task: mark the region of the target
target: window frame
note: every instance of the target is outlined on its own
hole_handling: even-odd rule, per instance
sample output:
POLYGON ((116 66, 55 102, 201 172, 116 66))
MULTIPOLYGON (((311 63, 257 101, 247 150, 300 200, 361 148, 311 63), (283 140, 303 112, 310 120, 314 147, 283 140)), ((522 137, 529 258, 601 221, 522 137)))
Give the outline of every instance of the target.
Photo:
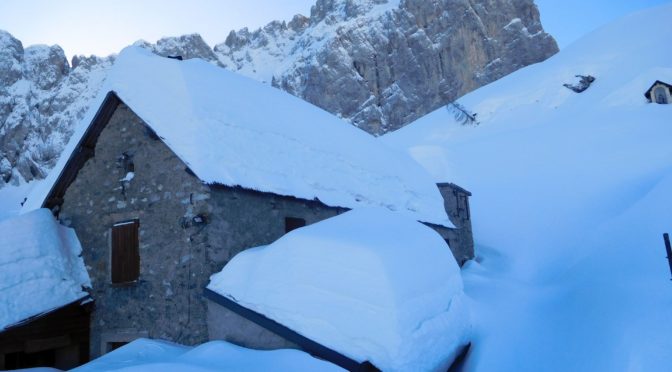
POLYGON ((285 216, 284 220, 284 224, 285 234, 286 234, 292 231, 306 226, 307 224, 306 219, 304 218, 289 216, 285 216))
POLYGON ((112 225, 110 229, 110 266, 109 277, 110 283, 114 286, 125 286, 132 285, 138 282, 140 277, 139 230, 140 222, 137 218, 117 222, 112 225), (126 239, 126 247, 123 242, 116 239, 126 239), (130 268, 125 266, 124 263, 131 263, 130 268))
POLYGON ((668 94, 667 96, 668 89, 665 87, 658 85, 653 90, 654 102, 658 103, 659 104, 668 104, 668 94))

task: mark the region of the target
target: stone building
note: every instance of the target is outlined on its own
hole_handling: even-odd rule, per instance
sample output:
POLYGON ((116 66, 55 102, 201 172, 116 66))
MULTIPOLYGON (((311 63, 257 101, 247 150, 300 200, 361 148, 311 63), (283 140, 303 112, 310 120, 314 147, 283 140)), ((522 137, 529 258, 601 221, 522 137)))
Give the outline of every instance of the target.
POLYGON ((353 208, 375 206, 408 214, 434 228, 446 239, 459 263, 474 256, 466 191, 452 185, 440 185, 441 192, 421 167, 404 155, 380 145, 373 137, 292 96, 197 60, 180 61, 157 57, 137 48, 128 48, 120 54, 96 108, 77 131, 53 172, 30 196, 24 208, 49 207, 63 224, 75 228, 83 248, 83 257, 89 271, 95 308, 91 315, 91 356, 98 356, 140 337, 160 338, 186 344, 200 343, 213 338, 208 332, 206 302, 202 295, 210 275, 219 271, 236 254, 245 248, 268 244, 292 229, 331 217, 353 208))
POLYGON ((646 91, 645 96, 649 102, 654 102, 660 104, 670 104, 672 101, 672 85, 671 85, 658 80, 646 91))

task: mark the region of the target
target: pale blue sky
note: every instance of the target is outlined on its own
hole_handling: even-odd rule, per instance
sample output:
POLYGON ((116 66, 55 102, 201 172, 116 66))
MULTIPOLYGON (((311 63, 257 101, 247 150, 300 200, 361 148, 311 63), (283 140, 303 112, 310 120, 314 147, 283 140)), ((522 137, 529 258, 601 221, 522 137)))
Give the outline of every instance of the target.
MULTIPOLYGON (((81 0, 0 0, 0 28, 8 31, 21 40, 25 46, 35 44, 60 44, 70 58, 74 54, 90 54, 105 55, 116 52, 140 38, 153 42, 163 36, 173 36, 195 32, 199 32, 210 45, 224 41, 230 30, 244 27, 257 28, 275 19, 288 21, 294 14, 301 13, 307 15, 314 0, 153 0, 125 0, 103 1, 81 0)), ((556 37, 561 48, 565 46, 587 32, 615 18, 636 10, 670 2, 671 0, 537 0, 546 30, 556 37)))

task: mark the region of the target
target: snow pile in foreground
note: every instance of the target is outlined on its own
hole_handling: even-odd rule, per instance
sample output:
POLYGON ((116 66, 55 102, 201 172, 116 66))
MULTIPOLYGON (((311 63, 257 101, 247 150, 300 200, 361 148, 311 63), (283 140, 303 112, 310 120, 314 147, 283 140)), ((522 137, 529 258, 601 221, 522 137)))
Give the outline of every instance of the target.
POLYGON ((464 269, 465 292, 472 299, 476 333, 467 368, 471 371, 668 371, 672 365, 672 288, 661 234, 672 231, 672 105, 648 104, 643 95, 656 79, 672 83, 672 50, 669 39, 672 4, 631 15, 596 31, 542 63, 527 67, 463 97, 459 103, 478 114, 479 126, 461 126, 446 109, 440 109, 397 132, 383 137, 383 141, 407 150, 441 182, 447 177, 474 192, 471 202, 477 259, 464 269), (576 74, 595 76, 596 81, 580 95, 562 86, 577 81, 576 74))
POLYGON ((163 341, 139 339, 73 370, 77 372, 122 370, 127 371, 155 371, 159 370, 164 372, 183 371, 332 371, 343 371, 339 367, 324 361, 318 360, 303 352, 296 350, 286 350, 262 351, 247 349, 222 341, 213 341, 194 347, 189 347, 163 341))
POLYGON ((82 287, 90 287, 91 283, 80 255, 81 247, 74 230, 60 225, 54 218, 49 210, 40 209, 33 212, 13 218, 0 221, 0 292, 0 330, 35 315, 63 306, 86 296, 82 287))
POLYGON ((128 47, 121 52, 108 76, 101 95, 72 137, 58 162, 45 181, 36 186, 23 210, 30 210, 41 205, 89 125, 107 92, 113 91, 160 136, 204 183, 236 186, 309 200, 318 199, 327 205, 351 208, 374 206, 411 214, 416 220, 452 227, 443 207, 443 200, 438 189, 426 171, 405 154, 378 143, 374 137, 350 125, 317 107, 279 90, 196 59, 184 61, 162 58, 138 47, 128 47))
POLYGON ((382 370, 446 370, 459 348, 467 343, 470 326, 459 267, 443 239, 431 229, 406 217, 380 209, 363 209, 353 211, 291 232, 269 246, 246 250, 234 257, 221 272, 212 276, 208 288, 272 319, 317 342, 360 362, 369 361, 382 370))

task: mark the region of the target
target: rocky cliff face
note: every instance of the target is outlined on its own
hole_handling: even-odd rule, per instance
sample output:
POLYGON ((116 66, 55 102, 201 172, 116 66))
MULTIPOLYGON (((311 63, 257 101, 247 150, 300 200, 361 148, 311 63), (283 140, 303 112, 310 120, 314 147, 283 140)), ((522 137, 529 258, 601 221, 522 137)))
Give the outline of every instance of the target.
POLYGON ((64 144, 70 136, 74 125, 84 114, 88 107, 88 103, 97 93, 104 79, 105 72, 111 65, 114 58, 75 58, 71 67, 59 46, 32 46, 24 49, 21 43, 6 32, 0 31, 0 185, 43 178, 55 163, 64 144))
POLYGON ((544 60, 558 51, 555 40, 543 31, 537 9, 532 0, 318 0, 309 18, 298 16, 288 23, 274 22, 259 30, 250 33, 247 29, 231 33, 225 42, 214 47, 225 67, 278 87, 342 117, 370 133, 381 134, 398 128, 462 95, 524 66, 544 60))
MULTIPOLYGON (((396 129, 476 88, 529 64, 544 60, 557 51, 556 43, 541 27, 538 11, 532 0, 319 0, 312 8, 310 17, 297 15, 289 22, 273 22, 260 29, 232 31, 225 41, 211 49, 198 34, 160 39, 156 44, 140 41, 135 43, 163 56, 180 55, 186 58, 202 58, 212 63, 275 86, 325 109, 375 135, 396 129)), ((75 57, 69 64, 59 46, 32 46, 24 49, 20 41, 0 30, 0 185, 43 178, 53 165, 76 124, 82 117, 103 83, 107 70, 113 65, 114 57, 75 57)))

